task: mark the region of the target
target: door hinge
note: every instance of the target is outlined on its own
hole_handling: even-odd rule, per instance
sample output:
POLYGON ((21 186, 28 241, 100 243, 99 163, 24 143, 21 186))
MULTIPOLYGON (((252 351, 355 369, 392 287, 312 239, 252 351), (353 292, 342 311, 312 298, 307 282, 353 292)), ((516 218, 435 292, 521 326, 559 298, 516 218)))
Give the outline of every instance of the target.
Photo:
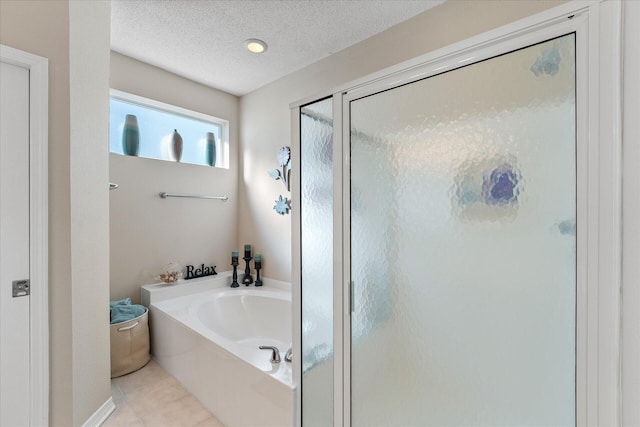
POLYGON ((30 281, 27 279, 23 280, 16 280, 12 282, 12 285, 13 297, 19 297, 26 296, 30 295, 30 281))

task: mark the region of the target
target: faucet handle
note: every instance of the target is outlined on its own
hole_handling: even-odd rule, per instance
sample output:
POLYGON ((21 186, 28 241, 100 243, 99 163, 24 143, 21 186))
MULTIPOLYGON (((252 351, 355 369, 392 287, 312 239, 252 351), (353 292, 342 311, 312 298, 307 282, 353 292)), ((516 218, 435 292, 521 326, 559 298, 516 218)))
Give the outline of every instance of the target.
POLYGON ((272 352, 270 362, 273 363, 279 363, 281 362, 280 353, 277 347, 273 346, 259 346, 259 349, 264 350, 271 350, 272 352))
POLYGON ((292 347, 290 347, 286 353, 285 356, 285 361, 288 362, 292 362, 293 355, 292 352, 292 347))

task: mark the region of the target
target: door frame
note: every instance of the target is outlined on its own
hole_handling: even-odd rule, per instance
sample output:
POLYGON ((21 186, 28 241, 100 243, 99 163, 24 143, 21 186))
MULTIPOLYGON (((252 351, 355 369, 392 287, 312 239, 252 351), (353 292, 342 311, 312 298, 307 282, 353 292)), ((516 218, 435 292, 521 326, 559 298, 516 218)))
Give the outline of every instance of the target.
POLYGON ((640 20, 640 2, 630 1, 625 3, 624 16, 624 55, 623 162, 623 259, 622 263, 623 269, 622 332, 622 403, 622 425, 631 426, 640 426, 640 349, 640 262, 640 220, 640 153, 640 124, 637 119, 640 115, 640 81, 637 77, 640 73, 640 57, 637 53, 640 49, 640 28, 637 24, 640 20))
POLYGON ((49 424, 49 336, 48 305, 48 59, 7 46, 0 44, 0 61, 29 70, 29 89, 30 93, 29 108, 29 198, 30 208, 29 219, 30 235, 29 240, 30 264, 29 268, 30 282, 30 315, 30 422, 31 426, 43 426, 49 424))
MULTIPOLYGON (((514 39, 524 40, 541 32, 552 32, 578 25, 584 25, 576 39, 582 46, 576 45, 576 67, 584 67, 587 72, 577 76, 576 89, 582 88, 583 98, 578 99, 577 138, 587 139, 584 148, 578 152, 577 191, 582 196, 584 211, 578 211, 577 255, 579 260, 577 268, 576 401, 576 426, 621 425, 621 378, 620 373, 621 315, 621 150, 621 104, 622 100, 621 45, 623 2, 608 0, 583 1, 575 0, 548 10, 374 73, 333 89, 290 104, 294 168, 300 166, 296 153, 300 146, 299 107, 332 94, 334 98, 334 229, 342 231, 334 240, 334 394, 334 426, 350 426, 349 389, 350 333, 349 238, 349 200, 348 187, 342 178, 349 172, 348 133, 342 126, 349 123, 348 111, 344 107, 346 100, 376 88, 376 91, 412 81, 477 60, 475 53, 514 39)), ((300 222, 299 209, 294 209, 292 233, 293 254, 292 267, 293 292, 294 350, 301 355, 300 268, 300 222)), ((294 379, 297 385, 295 424, 301 426, 301 360, 297 357, 294 361, 294 379)), ((293 189, 299 189, 299 182, 294 181, 293 189)))

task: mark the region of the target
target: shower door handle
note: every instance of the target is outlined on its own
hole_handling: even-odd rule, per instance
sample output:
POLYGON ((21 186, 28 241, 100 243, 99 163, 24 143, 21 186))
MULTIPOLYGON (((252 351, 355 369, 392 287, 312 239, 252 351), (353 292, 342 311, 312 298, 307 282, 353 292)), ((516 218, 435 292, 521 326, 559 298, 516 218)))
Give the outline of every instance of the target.
POLYGON ((355 311, 354 296, 354 283, 353 281, 349 281, 349 312, 352 313, 355 311))

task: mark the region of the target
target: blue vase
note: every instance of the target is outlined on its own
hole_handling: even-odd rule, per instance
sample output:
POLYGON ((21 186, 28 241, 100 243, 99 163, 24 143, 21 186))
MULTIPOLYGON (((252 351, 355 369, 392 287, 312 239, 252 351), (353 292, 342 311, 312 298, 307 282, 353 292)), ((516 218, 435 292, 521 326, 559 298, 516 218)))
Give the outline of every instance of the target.
POLYGON ((211 166, 215 166, 216 162, 216 148, 215 135, 209 131, 206 135, 206 158, 207 164, 211 166))
POLYGON ((131 156, 138 156, 139 150, 139 129, 136 115, 126 115, 125 121, 123 127, 122 142, 123 154, 131 156))

